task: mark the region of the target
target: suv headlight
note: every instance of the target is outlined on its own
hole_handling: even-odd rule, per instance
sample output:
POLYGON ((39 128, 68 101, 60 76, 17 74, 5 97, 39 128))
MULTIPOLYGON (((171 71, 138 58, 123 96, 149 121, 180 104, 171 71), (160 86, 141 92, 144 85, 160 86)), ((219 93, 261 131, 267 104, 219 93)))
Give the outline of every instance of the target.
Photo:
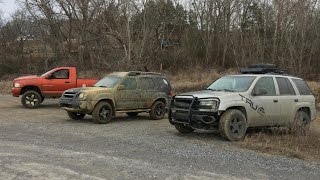
POLYGON ((12 85, 16 88, 20 88, 21 86, 21 84, 19 83, 15 83, 12 85))
POLYGON ((198 108, 196 108, 200 111, 210 111, 214 112, 218 111, 219 105, 219 100, 217 99, 200 99, 199 101, 198 108))
POLYGON ((87 93, 82 92, 82 93, 79 94, 78 98, 81 100, 85 100, 87 97, 87 93))

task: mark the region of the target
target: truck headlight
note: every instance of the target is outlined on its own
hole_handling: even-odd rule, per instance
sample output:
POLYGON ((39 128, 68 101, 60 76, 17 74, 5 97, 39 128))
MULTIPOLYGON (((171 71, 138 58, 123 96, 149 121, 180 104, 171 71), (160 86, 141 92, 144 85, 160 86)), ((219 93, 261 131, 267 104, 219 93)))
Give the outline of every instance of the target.
POLYGON ((79 94, 78 98, 81 100, 85 100, 87 96, 87 95, 88 94, 83 92, 79 94))
POLYGON ((218 110, 219 104, 219 100, 217 99, 200 99, 198 106, 198 110, 201 111, 212 111, 214 112, 218 110))
POLYGON ((21 84, 19 83, 14 83, 14 87, 16 88, 20 88, 21 86, 21 84))

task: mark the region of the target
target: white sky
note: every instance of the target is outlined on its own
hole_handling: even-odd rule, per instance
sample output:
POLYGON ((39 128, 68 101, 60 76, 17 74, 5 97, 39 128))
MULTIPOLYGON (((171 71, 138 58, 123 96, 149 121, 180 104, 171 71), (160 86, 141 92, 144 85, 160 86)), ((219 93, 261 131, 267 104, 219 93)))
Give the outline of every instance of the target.
POLYGON ((4 18, 9 18, 10 16, 17 8, 16 0, 0 0, 0 9, 1 13, 3 13, 4 18))

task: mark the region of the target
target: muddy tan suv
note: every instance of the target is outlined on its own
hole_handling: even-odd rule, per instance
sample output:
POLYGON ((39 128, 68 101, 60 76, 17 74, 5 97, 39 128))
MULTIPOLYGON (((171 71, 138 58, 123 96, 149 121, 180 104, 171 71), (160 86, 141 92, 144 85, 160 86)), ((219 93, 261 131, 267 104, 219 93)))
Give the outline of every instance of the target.
POLYGON ((158 120, 163 118, 166 112, 167 103, 171 95, 171 87, 167 79, 162 75, 157 73, 141 72, 115 72, 98 81, 93 87, 89 87, 72 89, 65 91, 60 99, 60 106, 67 111, 68 115, 71 119, 79 120, 84 118, 86 114, 92 115, 95 122, 100 123, 108 123, 116 113, 125 113, 129 116, 136 116, 140 113, 144 112, 148 112, 153 120, 158 120))
POLYGON ((290 76, 277 72, 273 72, 273 69, 268 66, 260 68, 255 67, 244 70, 242 75, 232 75, 223 77, 217 80, 206 89, 202 91, 185 93, 173 97, 171 103, 169 110, 169 120, 171 124, 175 126, 178 131, 182 133, 190 133, 197 129, 212 130, 218 129, 223 137, 231 141, 236 141, 242 139, 245 135, 248 128, 254 128, 287 126, 296 128, 303 129, 316 117, 315 98, 312 94, 306 82, 300 78, 290 76))

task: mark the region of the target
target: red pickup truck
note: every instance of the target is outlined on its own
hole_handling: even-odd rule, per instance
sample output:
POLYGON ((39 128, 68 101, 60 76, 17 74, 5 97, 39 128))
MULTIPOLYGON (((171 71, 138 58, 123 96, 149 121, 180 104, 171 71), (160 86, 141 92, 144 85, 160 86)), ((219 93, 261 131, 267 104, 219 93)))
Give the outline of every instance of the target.
POLYGON ((23 105, 27 108, 38 108, 45 98, 56 98, 60 97, 65 90, 78 87, 89 86, 93 86, 97 81, 97 79, 77 79, 77 73, 75 67, 60 67, 49 71, 46 73, 40 76, 33 75, 21 77, 14 79, 13 83, 12 94, 14 97, 18 97, 22 95, 21 101, 23 105))

